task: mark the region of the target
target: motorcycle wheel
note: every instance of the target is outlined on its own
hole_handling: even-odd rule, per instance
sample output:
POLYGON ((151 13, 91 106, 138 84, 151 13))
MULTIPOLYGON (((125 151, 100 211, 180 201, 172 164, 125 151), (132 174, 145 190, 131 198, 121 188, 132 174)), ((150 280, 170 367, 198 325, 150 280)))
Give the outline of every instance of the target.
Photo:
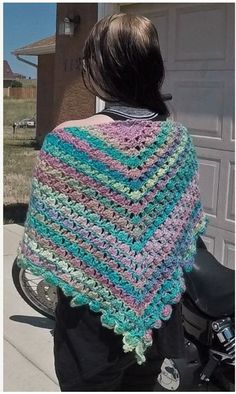
POLYGON ((157 383, 154 391, 193 391, 195 384, 195 378, 191 374, 186 366, 186 360, 182 359, 168 359, 166 358, 162 364, 161 371, 157 378, 157 383))
POLYGON ((45 282, 43 278, 39 276, 34 275, 29 271, 19 267, 17 264, 17 259, 15 259, 12 268, 12 276, 14 285, 16 289, 25 302, 35 310, 44 316, 51 319, 55 320, 55 309, 57 301, 57 296, 56 287, 52 286, 45 282))

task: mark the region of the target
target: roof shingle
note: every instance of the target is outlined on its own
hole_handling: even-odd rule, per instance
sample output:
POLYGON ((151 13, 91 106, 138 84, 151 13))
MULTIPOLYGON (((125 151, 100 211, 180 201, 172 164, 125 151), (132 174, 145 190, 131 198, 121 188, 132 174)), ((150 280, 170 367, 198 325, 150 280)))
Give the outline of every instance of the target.
POLYGON ((20 48, 16 49, 12 52, 12 54, 17 55, 28 55, 35 56, 45 54, 55 53, 55 35, 48 37, 32 43, 20 48))

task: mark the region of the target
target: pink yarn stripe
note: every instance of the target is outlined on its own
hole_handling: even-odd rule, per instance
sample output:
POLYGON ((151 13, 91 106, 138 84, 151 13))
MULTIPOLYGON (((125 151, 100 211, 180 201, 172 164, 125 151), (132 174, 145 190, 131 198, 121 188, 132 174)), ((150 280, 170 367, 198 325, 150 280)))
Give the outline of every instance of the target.
MULTIPOLYGON (((145 297, 145 299, 141 304, 137 304, 135 298, 127 294, 121 289, 115 288, 112 282, 108 278, 104 278, 101 274, 99 274, 95 268, 89 268, 80 260, 74 257, 68 252, 67 261, 73 261, 72 266, 80 268, 87 274, 96 281, 103 286, 107 288, 114 298, 118 297, 138 315, 140 316, 144 313, 143 308, 149 306, 147 305, 151 302, 149 294, 145 297)), ((43 266, 45 269, 45 262, 46 258, 39 257, 34 253, 36 252, 31 250, 29 245, 23 244, 22 247, 22 251, 28 259, 41 268, 43 260, 43 266)), ((53 250, 57 250, 58 256, 64 257, 63 252, 59 248, 58 250, 56 246, 51 240, 49 244, 53 245, 53 250)), ((166 279, 164 278, 158 282, 158 286, 156 286, 157 290, 166 280, 171 278, 173 273, 171 272, 166 279)), ((59 276, 70 285, 70 275, 63 274, 59 276)), ((51 270, 56 267, 51 264, 48 264, 51 270)), ((59 275, 56 272, 55 275, 59 275)), ((78 283, 77 281, 73 284, 78 283)))
MULTIPOLYGON (((81 202, 81 194, 80 192, 76 192, 76 197, 74 190, 66 184, 66 180, 64 183, 61 181, 55 181, 55 173, 53 178, 51 180, 51 175, 46 174, 46 171, 42 172, 40 170, 38 175, 37 173, 37 177, 42 183, 47 185, 51 187, 59 193, 64 190, 64 194, 68 196, 73 196, 76 203, 77 202, 81 202)), ((85 207, 89 208, 100 215, 102 217, 108 218, 112 223, 111 216, 113 211, 112 208, 104 212, 106 212, 110 213, 107 215, 105 214, 101 215, 101 212, 95 207, 86 205, 86 200, 82 200, 82 201, 85 206, 85 207)), ((126 226, 127 226, 126 222, 122 227, 118 219, 117 226, 119 223, 119 227, 124 230, 132 236, 134 236, 133 235, 132 231, 127 231, 126 226)))
POLYGON ((59 193, 63 192, 65 196, 71 197, 76 195, 74 201, 82 203, 86 208, 86 209, 90 210, 94 213, 98 214, 102 218, 108 220, 117 226, 122 230, 126 231, 131 237, 135 237, 132 230, 133 224, 127 218, 122 216, 111 208, 106 208, 104 211, 104 206, 96 201, 92 200, 81 192, 77 191, 68 185, 65 180, 63 183, 63 178, 58 177, 59 180, 55 179, 55 174, 47 174, 40 171, 37 175, 37 179, 44 184, 49 186, 59 193))
MULTIPOLYGON (((154 265, 153 269, 144 267, 143 271, 140 270, 138 273, 144 276, 143 280, 137 283, 130 273, 121 268, 117 266, 117 263, 107 257, 104 257, 102 252, 97 249, 95 249, 94 245, 85 244, 82 240, 76 238, 77 244, 88 252, 93 254, 99 259, 105 261, 110 268, 113 269, 119 273, 123 279, 125 279, 131 284, 135 287, 142 289, 143 286, 147 283, 148 279, 152 276, 161 260, 153 258, 154 265)), ((52 248, 54 252, 54 250, 59 253, 60 250, 62 257, 66 257, 65 256, 66 249, 60 248, 55 245, 51 240, 46 240, 36 233, 33 228, 29 230, 30 235, 32 233, 34 239, 41 245, 52 248)), ((193 228, 199 222, 201 217, 201 212, 195 219, 193 224, 193 228)), ((182 226, 178 226, 179 231, 177 235, 176 234, 176 239, 178 239, 178 236, 182 230, 182 226)), ((111 250, 109 250, 105 244, 103 250, 107 252, 111 250)), ((168 243, 171 243, 172 239, 168 235, 168 243)), ((169 252, 166 252, 166 257, 172 249, 173 244, 170 248, 169 252)), ((96 238, 91 239, 95 245, 96 243, 96 238)), ((112 257, 117 257, 116 255, 112 257)), ((161 226, 164 227, 164 224, 161 226)), ((143 301, 146 302, 146 299, 143 301)), ((155 289, 152 290, 155 291, 155 289)))
POLYGON ((165 155, 168 151, 169 155, 171 148, 177 145, 181 138, 181 134, 180 129, 177 129, 175 134, 172 134, 165 145, 157 151, 150 157, 146 161, 141 170, 137 169, 129 169, 128 166, 124 165, 123 164, 97 149, 91 147, 86 141, 82 141, 68 132, 59 130, 54 133, 61 139, 61 141, 68 142, 81 151, 87 153, 94 159, 99 160, 105 164, 106 164, 113 170, 120 171, 124 175, 131 178, 136 179, 142 175, 157 161, 159 157, 165 155))
MULTIPOLYGON (((90 269, 80 260, 75 258, 71 258, 67 256, 68 261, 73 261, 72 266, 79 268, 91 277, 108 290, 115 298, 119 298, 136 313, 139 314, 139 308, 135 304, 135 300, 130 296, 124 293, 121 289, 115 288, 112 282, 107 278, 105 278, 94 269, 90 269)), ((35 252, 30 250, 29 246, 24 244, 22 247, 22 251, 28 259, 41 268, 42 264, 42 258, 36 256, 35 252)), ((69 284, 70 275, 60 275, 61 278, 69 284)), ((58 255, 63 256, 60 250, 58 250, 58 255)), ((54 274, 58 277, 58 272, 54 274)), ((44 261, 43 266, 45 269, 45 263, 44 261)), ((50 264, 50 270, 52 267, 50 264)))
MULTIPOLYGON (((115 147, 119 149, 123 149, 128 157, 132 154, 137 155, 140 153, 134 148, 137 144, 137 138, 140 147, 145 147, 151 144, 155 141, 156 136, 160 133, 164 122, 153 122, 151 125, 150 121, 140 120, 128 120, 126 121, 117 121, 109 123, 98 125, 94 125, 86 127, 86 131, 92 136, 96 137, 102 140, 109 145, 111 144, 115 147), (127 134, 125 129, 127 126, 127 134), (135 127, 131 126, 135 125, 135 127)), ((168 126, 174 130, 174 124, 168 126)))
MULTIPOLYGON (((170 169, 169 174, 164 175, 162 179, 156 184, 153 190, 148 192, 138 203, 133 203, 125 197, 116 192, 112 191, 107 187, 102 185, 97 181, 93 179, 88 176, 78 172, 76 170, 57 159, 46 153, 42 151, 40 153, 40 157, 42 161, 45 160, 46 164, 43 168, 45 172, 51 172, 53 167, 53 170, 57 169, 67 176, 71 177, 82 184, 86 185, 102 194, 102 196, 106 197, 127 209, 131 212, 135 214, 139 214, 148 204, 155 196, 159 190, 163 190, 170 177, 174 175, 178 171, 178 167, 176 166, 170 169), (49 164, 52 168, 48 168, 47 164, 49 164)), ((40 168, 36 173, 40 172, 40 168)), ((75 193, 75 199, 76 197, 76 191, 75 193)), ((64 176, 62 174, 62 179, 64 176)))
MULTIPOLYGON (((99 239, 104 242, 104 239, 110 241, 111 245, 117 242, 118 247, 127 254, 127 257, 119 256, 123 264, 130 264, 130 259, 134 258, 136 262, 140 263, 144 260, 145 265, 152 262, 157 253, 162 249, 164 252, 163 257, 167 256, 173 245, 176 238, 174 237, 165 230, 167 224, 170 222, 178 228, 176 229, 181 229, 187 217, 189 211, 185 210, 186 201, 190 203, 192 208, 198 197, 195 192, 197 184, 197 176, 195 176, 181 199, 175 207, 171 214, 149 240, 146 244, 142 252, 137 254, 130 250, 129 246, 120 242, 113 236, 104 230, 104 234, 99 239), (167 245, 163 245, 158 242, 153 241, 155 240, 168 241, 167 245), (178 217, 183 213, 182 220, 179 220, 178 217), (143 255, 144 252, 149 252, 145 255, 143 255)), ((78 217, 77 221, 73 216, 73 220, 78 225, 83 227, 78 233, 82 235, 85 230, 91 231, 98 235, 101 229, 97 226, 86 222, 85 218, 78 217)), ((115 252, 111 246, 107 250, 116 258, 115 252)), ((156 259, 156 263, 160 263, 160 259, 156 259)), ((144 273, 142 268, 141 271, 136 273, 144 273)), ((47 185, 51 187, 50 181, 47 185)), ((175 236, 177 237, 177 232, 175 232, 175 236)))

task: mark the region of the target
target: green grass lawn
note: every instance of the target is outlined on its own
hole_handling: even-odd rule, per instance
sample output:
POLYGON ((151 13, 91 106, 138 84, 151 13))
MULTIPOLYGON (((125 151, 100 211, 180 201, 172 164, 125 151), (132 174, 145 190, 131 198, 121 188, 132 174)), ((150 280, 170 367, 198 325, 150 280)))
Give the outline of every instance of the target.
POLYGON ((35 165, 39 150, 36 143, 36 133, 35 129, 29 129, 17 128, 14 136, 13 134, 12 123, 33 116, 36 111, 36 100, 14 99, 4 98, 4 136, 3 141, 4 145, 3 149, 4 159, 4 223, 23 223, 26 215, 29 199, 33 169, 35 165))
POLYGON ((30 99, 28 100, 24 99, 20 99, 4 98, 4 102, 3 106, 4 110, 4 125, 6 126, 10 126, 14 123, 12 122, 17 122, 25 118, 31 118, 36 112, 36 100, 30 99))
POLYGON ((35 129, 17 129, 16 134, 13 136, 11 127, 4 127, 4 147, 3 151, 4 155, 4 223, 11 223, 13 222, 18 223, 24 221, 27 206, 29 199, 33 169, 35 165, 39 150, 36 145, 35 136, 35 129))

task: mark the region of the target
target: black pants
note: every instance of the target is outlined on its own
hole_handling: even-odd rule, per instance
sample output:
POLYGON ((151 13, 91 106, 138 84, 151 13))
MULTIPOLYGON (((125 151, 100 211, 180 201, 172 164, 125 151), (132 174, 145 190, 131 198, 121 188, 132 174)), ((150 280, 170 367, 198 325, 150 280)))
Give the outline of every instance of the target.
POLYGON ((54 333, 54 357, 55 369, 61 391, 153 391, 159 373, 164 359, 158 352, 158 355, 153 345, 147 352, 147 361, 142 365, 138 365, 132 353, 124 353, 122 347, 122 337, 116 334, 111 330, 101 326, 99 314, 91 312, 87 306, 71 308, 69 304, 69 298, 64 296, 62 292, 58 289, 58 302, 56 310, 56 321, 54 333))
POLYGON ((69 361, 65 351, 63 355, 58 352, 56 344, 56 350, 54 350, 55 358, 55 368, 61 391, 85 391, 83 392, 91 391, 93 392, 100 391, 104 392, 109 391, 153 391, 163 362, 163 358, 148 359, 145 364, 140 366, 136 362, 127 360, 122 363, 115 364, 110 367, 101 370, 92 376, 88 377, 83 376, 83 373, 78 369, 77 373, 73 376, 72 372, 75 368, 74 364, 75 360, 65 366, 65 364, 63 370, 61 368, 65 361, 69 361))

